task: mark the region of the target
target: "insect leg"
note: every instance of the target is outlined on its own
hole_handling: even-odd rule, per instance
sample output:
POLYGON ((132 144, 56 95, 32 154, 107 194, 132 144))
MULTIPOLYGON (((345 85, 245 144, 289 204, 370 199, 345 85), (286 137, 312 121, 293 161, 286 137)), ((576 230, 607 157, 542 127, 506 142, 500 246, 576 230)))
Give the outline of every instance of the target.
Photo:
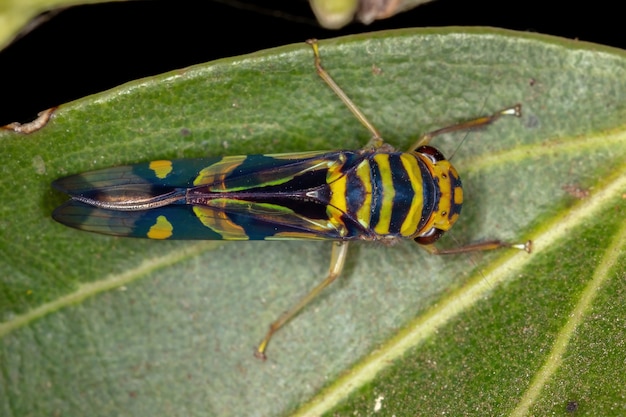
POLYGON ((297 303, 284 313, 275 321, 271 324, 265 337, 258 347, 255 356, 263 360, 266 359, 265 351, 270 340, 274 333, 278 330, 296 315, 308 304, 315 298, 330 284, 340 275, 343 269, 347 255, 348 242, 333 242, 329 272, 326 278, 297 303))
POLYGON ((469 244, 454 248, 446 249, 439 249, 433 244, 421 246, 431 254, 440 255, 445 255, 465 253, 469 252, 491 250, 508 247, 526 251, 527 253, 531 253, 532 249, 532 241, 530 240, 524 243, 518 244, 513 244, 497 240, 493 240, 489 241, 479 242, 469 244))
POLYGON ((457 131, 468 130, 483 127, 492 123, 503 116, 510 116, 521 117, 521 104, 516 104, 516 105, 502 109, 490 115, 479 117, 474 119, 449 126, 438 129, 424 134, 411 146, 409 150, 413 151, 417 150, 420 146, 428 145, 433 138, 440 135, 457 131))
POLYGON ((317 73, 322 79, 342 101, 358 120, 369 130, 372 135, 370 141, 366 147, 378 148, 385 143, 378 131, 356 105, 333 79, 330 75, 323 67, 321 63, 321 57, 319 52, 318 41, 315 39, 310 39, 305 42, 312 47, 314 55, 314 61, 317 73))

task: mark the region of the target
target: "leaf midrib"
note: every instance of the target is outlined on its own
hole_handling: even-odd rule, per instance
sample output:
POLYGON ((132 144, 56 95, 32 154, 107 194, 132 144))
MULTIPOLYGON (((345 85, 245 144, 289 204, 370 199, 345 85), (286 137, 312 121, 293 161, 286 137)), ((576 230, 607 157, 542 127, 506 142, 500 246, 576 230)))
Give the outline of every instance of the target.
POLYGON ((80 284, 76 290, 54 300, 43 304, 23 314, 15 315, 10 320, 0 323, 0 339, 13 331, 26 326, 33 321, 64 308, 81 302, 98 294, 115 289, 130 283, 155 271, 159 270, 214 249, 223 243, 216 241, 205 241, 191 245, 185 245, 164 255, 144 260, 135 267, 122 273, 111 274, 93 282, 80 284))

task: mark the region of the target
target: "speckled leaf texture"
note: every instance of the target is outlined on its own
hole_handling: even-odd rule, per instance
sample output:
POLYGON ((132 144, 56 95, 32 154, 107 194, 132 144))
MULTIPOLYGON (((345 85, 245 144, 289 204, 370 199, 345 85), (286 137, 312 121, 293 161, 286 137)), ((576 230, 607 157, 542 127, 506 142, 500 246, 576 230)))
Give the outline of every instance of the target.
POLYGON ((393 146, 405 150, 421 133, 521 102, 523 118, 504 118, 486 129, 445 135, 432 143, 454 162, 464 182, 465 202, 461 219, 440 243, 444 248, 495 237, 513 242, 534 241, 533 254, 511 249, 444 257, 431 256, 410 241, 390 247, 365 243, 352 245, 343 276, 274 337, 265 363, 252 356, 269 323, 321 280, 328 269, 329 242, 168 242, 106 237, 70 229, 54 222, 49 215, 66 197, 49 186, 55 178, 90 170, 155 159, 360 148, 370 135, 316 75, 309 46, 298 44, 208 63, 141 80, 61 106, 43 129, 29 135, 0 131, 0 416, 299 416, 570 415, 623 415, 626 411, 626 128, 626 54, 620 50, 538 35, 497 30, 448 28, 392 31, 320 42, 324 65, 393 146))

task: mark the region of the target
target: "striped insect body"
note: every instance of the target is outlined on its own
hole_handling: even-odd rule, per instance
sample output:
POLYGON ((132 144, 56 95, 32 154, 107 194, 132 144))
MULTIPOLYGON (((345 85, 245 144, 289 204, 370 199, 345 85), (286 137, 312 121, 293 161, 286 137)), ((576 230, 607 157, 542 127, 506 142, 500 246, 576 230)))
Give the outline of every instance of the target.
MULTIPOLYGON (((399 151, 383 141, 380 134, 321 66, 317 43, 311 40, 318 74, 372 134, 372 139, 362 150, 341 150, 262 155, 250 155, 155 161, 88 172, 56 180, 52 185, 72 198, 53 212, 53 219, 70 227, 107 235, 156 239, 257 240, 308 239, 334 241, 328 275, 319 285, 273 323, 256 352, 257 357, 265 358, 265 350, 273 334, 340 275, 347 255, 348 242, 355 240, 393 242, 402 239, 413 239, 432 253, 443 254, 490 249, 511 245, 498 241, 485 242, 447 250, 438 250, 433 243, 459 219, 463 200, 462 184, 457 171, 436 148, 429 146, 431 139, 444 133, 485 126, 503 116, 520 116, 520 106, 516 105, 487 116, 450 126, 425 134, 407 151, 399 151)), ((520 247, 530 252, 530 242, 520 247)))
POLYGON ((365 240, 389 240, 397 238, 419 238, 432 235, 432 228, 446 232, 460 215, 462 200, 461 182, 455 169, 444 159, 435 159, 429 154, 418 152, 400 152, 368 149, 361 151, 336 151, 302 154, 258 155, 153 162, 84 173, 55 181, 53 185, 58 189, 71 195, 72 199, 54 211, 53 216, 57 221, 79 229, 109 235, 158 239, 265 240, 288 239, 365 240))

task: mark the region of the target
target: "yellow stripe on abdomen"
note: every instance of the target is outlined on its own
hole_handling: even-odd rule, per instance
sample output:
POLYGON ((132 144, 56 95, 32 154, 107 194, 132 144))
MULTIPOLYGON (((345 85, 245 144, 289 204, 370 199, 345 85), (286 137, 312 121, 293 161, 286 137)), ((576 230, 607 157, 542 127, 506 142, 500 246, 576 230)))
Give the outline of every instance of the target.
POLYGON ((356 170, 356 175, 363 185, 364 195, 362 206, 356 211, 357 219, 362 226, 366 228, 370 227, 372 204, 372 189, 371 168, 368 160, 363 160, 358 166, 356 170))
POLYGON ((405 219, 401 227, 400 232, 402 236, 407 237, 412 236, 417 233, 421 217, 423 206, 423 189, 421 172, 416 157, 410 154, 405 153, 400 156, 401 162, 409 177, 414 194, 411 204, 405 219))
POLYGON ((393 200, 395 196, 395 190, 393 185, 391 169, 389 161, 389 155, 380 153, 374 156, 374 162, 377 163, 381 177, 380 180, 382 199, 380 206, 379 221, 374 227, 375 232, 380 235, 384 235, 389 234, 389 229, 391 221, 391 217, 393 208, 393 200))

